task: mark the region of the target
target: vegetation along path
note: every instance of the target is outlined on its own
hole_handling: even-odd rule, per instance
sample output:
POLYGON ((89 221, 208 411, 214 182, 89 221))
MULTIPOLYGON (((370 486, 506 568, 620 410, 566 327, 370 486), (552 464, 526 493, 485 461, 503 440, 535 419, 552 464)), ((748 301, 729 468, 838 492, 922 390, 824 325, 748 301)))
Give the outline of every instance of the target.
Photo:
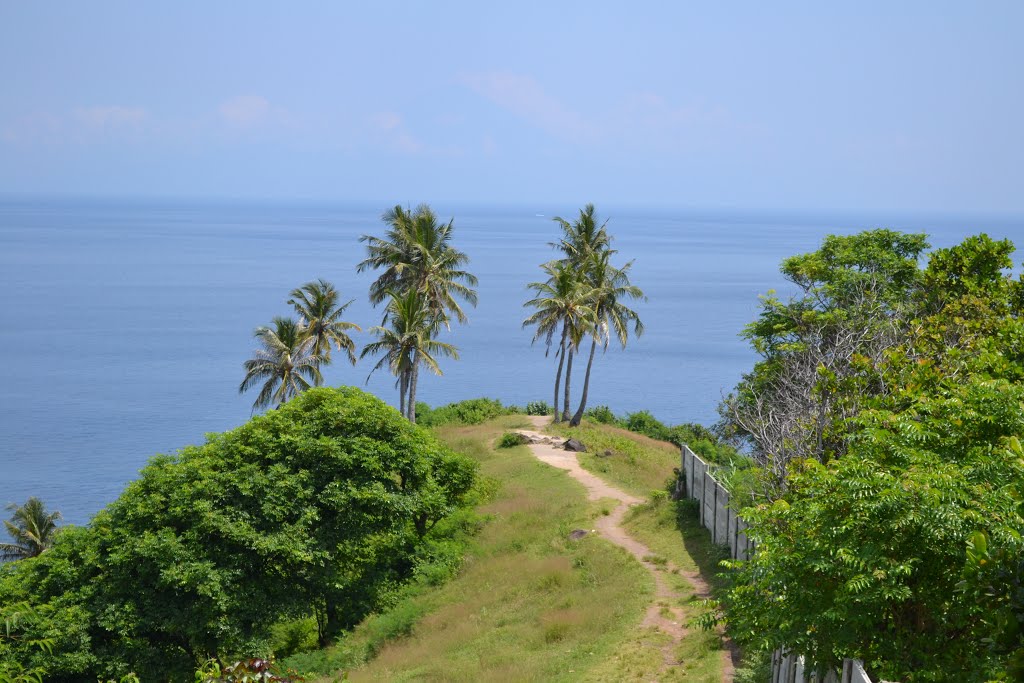
MULTIPOLYGON (((666 580, 665 573, 672 573, 682 576, 691 584, 693 596, 702 599, 710 597, 710 587, 698 572, 680 570, 670 562, 659 561, 649 548, 632 537, 622 525, 623 518, 630 506, 641 504, 643 500, 609 484, 598 476, 582 468, 577 460, 576 453, 562 448, 563 439, 528 430, 516 430, 531 439, 529 447, 534 456, 546 464, 564 470, 585 487, 590 500, 614 499, 619 504, 608 514, 597 519, 594 531, 627 551, 651 573, 655 584, 655 601, 649 606, 642 625, 666 634, 671 640, 661 647, 663 656, 663 672, 675 664, 674 649, 688 633, 683 623, 683 610, 675 605, 681 596, 666 580)), ((722 675, 723 681, 732 681, 734 668, 732 660, 727 651, 723 651, 722 675)), ((545 416, 530 416, 530 420, 536 430, 543 429, 551 420, 545 416)))

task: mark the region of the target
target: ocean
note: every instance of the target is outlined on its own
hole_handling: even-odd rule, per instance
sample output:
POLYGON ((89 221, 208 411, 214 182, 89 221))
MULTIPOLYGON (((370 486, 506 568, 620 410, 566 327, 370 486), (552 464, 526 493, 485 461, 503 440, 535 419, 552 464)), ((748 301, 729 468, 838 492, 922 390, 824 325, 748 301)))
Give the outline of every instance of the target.
MULTIPOLYGON (((151 456, 202 442, 206 433, 228 430, 249 419, 254 393, 238 395, 243 362, 255 347, 252 329, 288 312, 288 291, 321 276, 331 281, 352 304, 346 318, 366 328, 380 323, 381 311, 368 305, 367 290, 375 275, 354 270, 365 253, 358 236, 383 232, 380 216, 388 203, 94 200, 0 199, 0 340, 6 359, 0 368, 0 505, 37 496, 71 523, 82 524, 117 495, 151 456)), ((757 314, 759 293, 789 290, 777 271, 782 258, 815 249, 824 235, 880 227, 929 232, 933 246, 948 246, 980 231, 1024 245, 1024 219, 1011 217, 789 212, 739 212, 599 206, 599 215, 608 219, 619 263, 634 260, 633 282, 645 290, 649 301, 635 305, 648 329, 624 350, 614 345, 594 360, 589 406, 608 405, 618 414, 647 409, 665 422, 715 422, 717 404, 757 359, 738 334, 757 314)), ((479 305, 443 339, 460 348, 460 361, 442 361, 443 377, 421 375, 419 399, 433 405, 484 395, 517 405, 552 398, 555 359, 521 327, 528 282, 543 279, 538 265, 556 256, 548 244, 559 236, 553 215, 573 219, 579 206, 433 203, 439 218, 455 220, 454 244, 471 256, 470 270, 479 277, 479 305)), ((393 378, 380 371, 367 381, 370 361, 350 366, 335 354, 335 363, 323 371, 327 385, 358 385, 393 404, 398 401, 393 378)), ((574 375, 575 401, 582 386, 582 365, 574 375)), ((371 337, 355 333, 359 346, 371 337)))

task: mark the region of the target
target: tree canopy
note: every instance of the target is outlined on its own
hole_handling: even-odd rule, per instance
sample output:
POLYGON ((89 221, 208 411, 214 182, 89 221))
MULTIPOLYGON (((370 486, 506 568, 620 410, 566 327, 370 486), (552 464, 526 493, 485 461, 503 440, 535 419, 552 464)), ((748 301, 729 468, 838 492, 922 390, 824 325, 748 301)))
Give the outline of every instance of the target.
POLYGON ((272 624, 284 617, 316 615, 323 638, 361 618, 415 570, 417 550, 436 523, 465 503, 475 481, 475 463, 449 450, 374 397, 352 388, 311 390, 232 431, 208 436, 206 444, 155 457, 121 496, 84 527, 64 529, 48 553, 0 569, 0 603, 24 601, 36 607, 40 616, 29 628, 34 639, 49 638, 50 652, 15 645, 12 659, 47 670, 46 681, 78 680, 136 673, 144 680, 191 680, 196 666, 216 656, 262 654, 272 624))
POLYGON ((783 647, 804 655, 813 667, 835 666, 844 657, 861 658, 877 678, 906 681, 1018 680, 1024 669, 1024 606, 1015 572, 1024 560, 1024 448, 1024 325, 1021 282, 1010 273, 1013 244, 980 235, 930 254, 925 268, 918 265, 926 247, 925 236, 873 230, 853 236, 827 238, 819 251, 785 260, 783 270, 801 291, 786 303, 767 296, 760 317, 746 333, 763 358, 723 405, 723 429, 746 440, 765 471, 763 497, 743 511, 758 550, 748 562, 735 564, 732 586, 723 599, 724 616, 735 638, 765 649, 783 647))

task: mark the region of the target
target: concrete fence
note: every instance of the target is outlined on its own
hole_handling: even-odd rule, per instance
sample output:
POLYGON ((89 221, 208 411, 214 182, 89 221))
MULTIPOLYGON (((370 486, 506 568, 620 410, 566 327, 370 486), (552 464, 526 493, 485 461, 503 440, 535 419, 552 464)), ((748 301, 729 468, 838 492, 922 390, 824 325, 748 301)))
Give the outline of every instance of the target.
MULTIPOLYGON (((683 445, 681 451, 680 479, 677 483, 677 494, 699 501, 700 522, 711 534, 714 543, 729 547, 732 559, 747 560, 756 549, 756 541, 746 535, 747 525, 730 506, 729 492, 711 474, 711 467, 687 446, 683 445)), ((872 683, 859 660, 845 659, 841 672, 830 672, 823 678, 812 672, 804 672, 803 656, 776 651, 773 655, 771 683, 872 683)))

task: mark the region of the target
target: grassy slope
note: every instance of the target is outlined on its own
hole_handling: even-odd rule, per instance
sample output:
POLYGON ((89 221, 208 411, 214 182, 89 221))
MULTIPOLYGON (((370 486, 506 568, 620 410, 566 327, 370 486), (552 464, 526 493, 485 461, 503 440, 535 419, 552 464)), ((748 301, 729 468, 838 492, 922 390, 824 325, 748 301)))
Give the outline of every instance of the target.
POLYGON ((687 501, 672 502, 665 494, 674 478, 673 469, 679 467, 680 450, 675 445, 660 441, 619 428, 585 421, 574 429, 563 425, 551 425, 548 429, 553 433, 582 440, 589 452, 578 455, 583 467, 621 488, 648 499, 648 503, 632 508, 625 521, 626 528, 653 551, 686 571, 699 571, 713 580, 720 561, 725 558, 721 550, 711 543, 709 534, 700 526, 695 508, 687 501), (607 449, 613 453, 610 457, 602 456, 607 449))
MULTIPOLYGON (((590 528, 589 520, 611 508, 607 502, 587 503, 582 488, 562 473, 537 462, 524 447, 494 451, 489 445, 508 428, 525 425, 512 415, 477 427, 438 428, 439 435, 455 448, 481 461, 482 473, 500 482, 498 494, 483 510, 491 518, 474 541, 473 550, 460 574, 448 583, 401 602, 394 610, 367 619, 334 651, 335 669, 364 659, 347 654, 369 651, 377 655, 369 663, 350 669, 350 680, 588 680, 593 681, 658 680, 720 681, 720 645, 717 636, 693 629, 674 654, 680 665, 665 671, 660 647, 666 637, 638 625, 653 593, 650 576, 622 550, 592 535, 577 543, 566 540, 573 528, 590 528)), ((584 466, 625 490, 645 496, 663 487, 679 457, 674 446, 614 428, 586 423, 574 433, 594 451, 613 450, 611 458, 581 457, 584 466)), ((715 553, 693 520, 677 515, 678 506, 660 497, 654 503, 636 508, 627 517, 628 529, 656 552, 684 569, 713 566, 715 553)), ((683 600, 687 619, 699 608, 683 600)), ((684 586, 682 577, 669 577, 675 585, 684 586)))
POLYGON ((578 455, 581 466, 603 478, 610 483, 636 496, 647 497, 655 490, 665 490, 666 484, 673 476, 673 468, 680 467, 680 449, 672 444, 654 439, 617 427, 584 421, 578 428, 569 428, 563 424, 549 425, 548 432, 562 436, 578 438, 589 450, 578 455), (612 455, 605 457, 604 451, 611 451, 612 455))
MULTIPOLYGON (((683 571, 698 571, 714 588, 718 587, 718 564, 727 555, 712 543, 708 532, 700 525, 696 509, 687 501, 671 501, 668 495, 668 485, 674 480, 673 469, 679 467, 680 450, 677 446, 617 427, 584 421, 579 427, 571 428, 563 424, 549 426, 548 431, 562 436, 578 438, 589 451, 578 455, 581 466, 623 489, 646 498, 647 502, 633 508, 627 513, 623 525, 630 534, 650 548, 655 557, 665 559, 683 571)), ((686 680, 720 680, 719 653, 723 646, 719 636, 691 626, 689 634, 676 653, 686 672, 686 680)), ((676 581, 675 585, 685 597, 680 603, 686 619, 691 622, 703 611, 698 602, 685 598, 693 596, 686 582, 676 581)))
MULTIPOLYGON (((439 435, 457 449, 480 460, 483 474, 502 482, 495 499, 482 510, 492 517, 475 540, 473 551, 459 575, 448 583, 404 602, 395 609, 420 615, 409 635, 384 644, 370 663, 350 671, 350 680, 574 680, 610 653, 640 616, 652 593, 651 578, 623 551, 593 536, 573 543, 566 536, 575 528, 587 528, 600 506, 586 502, 582 487, 561 473, 537 462, 524 447, 494 451, 488 445, 517 419, 503 418, 483 426, 439 429, 439 435)), ((339 649, 357 648, 360 639, 373 639, 389 613, 366 620, 339 649)))

